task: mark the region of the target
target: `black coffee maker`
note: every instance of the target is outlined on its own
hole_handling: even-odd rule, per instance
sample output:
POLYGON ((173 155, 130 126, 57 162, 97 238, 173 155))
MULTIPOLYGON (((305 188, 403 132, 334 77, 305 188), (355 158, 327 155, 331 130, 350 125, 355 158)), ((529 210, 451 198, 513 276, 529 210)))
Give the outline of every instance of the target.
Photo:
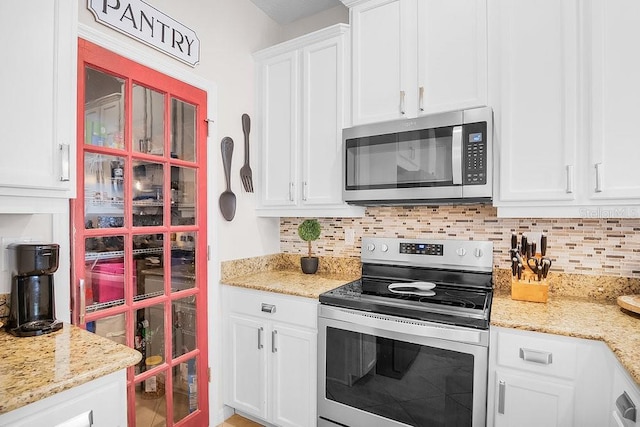
POLYGON ((61 329, 63 323, 55 319, 54 300, 54 278, 53 273, 58 269, 59 249, 59 244, 13 244, 8 246, 12 269, 12 283, 10 312, 7 330, 15 336, 34 336, 49 333, 61 329))

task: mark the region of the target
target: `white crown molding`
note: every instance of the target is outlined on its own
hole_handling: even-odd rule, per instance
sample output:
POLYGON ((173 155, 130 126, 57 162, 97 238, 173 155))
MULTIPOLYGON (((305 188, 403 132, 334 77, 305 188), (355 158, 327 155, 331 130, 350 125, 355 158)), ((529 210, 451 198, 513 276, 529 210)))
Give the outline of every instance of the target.
POLYGON ((255 60, 261 60, 272 56, 276 54, 282 53, 298 49, 313 43, 325 40, 343 34, 348 33, 351 25, 340 23, 316 31, 269 47, 256 52, 253 55, 255 60))

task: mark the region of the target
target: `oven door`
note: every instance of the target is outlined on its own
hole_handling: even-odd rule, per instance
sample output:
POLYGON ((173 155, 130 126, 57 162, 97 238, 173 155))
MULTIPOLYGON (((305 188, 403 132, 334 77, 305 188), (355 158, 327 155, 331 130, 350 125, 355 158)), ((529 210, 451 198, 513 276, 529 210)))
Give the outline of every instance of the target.
POLYGON ((485 426, 488 352, 488 331, 454 327, 322 305, 319 310, 319 331, 318 402, 319 426, 341 425, 350 427, 367 426, 443 426, 476 427, 485 426))

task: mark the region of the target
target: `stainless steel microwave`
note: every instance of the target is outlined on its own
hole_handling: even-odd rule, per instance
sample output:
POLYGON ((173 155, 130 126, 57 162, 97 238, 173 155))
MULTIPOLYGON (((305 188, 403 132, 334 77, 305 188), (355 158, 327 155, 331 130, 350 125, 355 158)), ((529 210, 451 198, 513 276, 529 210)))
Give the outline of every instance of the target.
POLYGON ((396 205, 482 203, 491 201, 493 183, 492 110, 488 107, 436 114, 417 118, 362 125, 343 130, 343 198, 347 203, 359 205, 396 205))

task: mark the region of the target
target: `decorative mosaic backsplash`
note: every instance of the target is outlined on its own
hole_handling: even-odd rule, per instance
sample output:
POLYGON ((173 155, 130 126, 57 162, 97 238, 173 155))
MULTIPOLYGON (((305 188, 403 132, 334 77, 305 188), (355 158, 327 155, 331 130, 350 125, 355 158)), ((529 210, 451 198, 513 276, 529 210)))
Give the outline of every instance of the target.
MULTIPOLYGON (((320 239, 312 243, 313 252, 318 256, 359 257, 361 236, 418 238, 490 240, 494 242, 494 267, 500 269, 510 269, 509 253, 511 232, 542 232, 548 235, 547 256, 554 261, 550 272, 602 276, 614 276, 640 278, 640 219, 551 219, 547 218, 519 219, 497 218, 496 209, 491 206, 479 205, 468 206, 416 207, 368 207, 363 218, 320 218, 322 233, 320 239), (348 228, 355 232, 355 245, 345 244, 345 232, 348 228)), ((281 249, 282 253, 303 254, 307 249, 307 243, 301 240, 297 234, 297 227, 304 218, 282 218, 280 223, 281 249)))

